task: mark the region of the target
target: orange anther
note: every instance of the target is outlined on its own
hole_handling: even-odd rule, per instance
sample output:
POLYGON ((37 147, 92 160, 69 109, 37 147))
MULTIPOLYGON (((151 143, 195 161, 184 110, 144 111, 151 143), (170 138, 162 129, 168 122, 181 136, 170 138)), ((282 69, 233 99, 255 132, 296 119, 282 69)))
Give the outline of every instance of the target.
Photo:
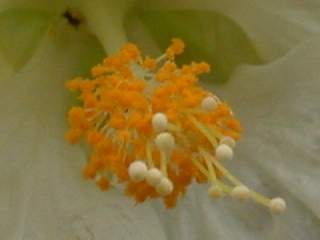
POLYGON ((110 188, 110 184, 109 180, 105 177, 100 177, 98 181, 97 180, 97 184, 102 191, 106 191, 110 188))
POLYGON ((69 129, 65 135, 65 139, 71 144, 74 144, 79 143, 80 140, 82 136, 82 131, 79 129, 70 129, 70 131, 69 129))
POLYGON ((155 59, 148 57, 146 57, 143 63, 143 66, 148 69, 151 70, 155 70, 156 66, 156 64, 157 64, 155 59))
POLYGON ((71 127, 78 129, 84 129, 88 127, 88 124, 85 113, 83 109, 84 108, 78 107, 74 107, 72 108, 71 108, 68 114, 68 120, 71 127))
POLYGON ((99 132, 95 130, 91 131, 89 131, 87 135, 87 139, 88 143, 92 145, 96 145, 104 139, 104 136, 99 132))
POLYGON ((170 58, 174 58, 175 55, 179 55, 179 54, 183 53, 185 46, 184 42, 181 39, 175 38, 173 39, 172 40, 172 44, 167 48, 166 53, 169 59, 170 58))
POLYGON ((83 174, 84 178, 89 179, 93 179, 96 175, 97 171, 96 167, 92 164, 87 164, 83 170, 83 174))
POLYGON ((124 117, 121 113, 113 113, 110 119, 109 125, 110 123, 110 127, 118 129, 123 129, 125 127, 126 123, 126 121, 124 117))

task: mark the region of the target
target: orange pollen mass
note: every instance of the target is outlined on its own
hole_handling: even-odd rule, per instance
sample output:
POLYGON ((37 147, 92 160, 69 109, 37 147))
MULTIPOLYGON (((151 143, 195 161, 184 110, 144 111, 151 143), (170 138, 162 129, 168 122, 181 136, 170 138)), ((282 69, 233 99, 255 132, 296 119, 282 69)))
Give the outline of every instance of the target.
POLYGON ((240 122, 236 119, 228 104, 220 100, 214 93, 210 92, 199 85, 199 75, 210 72, 210 65, 205 62, 195 62, 179 67, 174 61, 175 56, 184 52, 185 44, 181 39, 173 39, 171 44, 163 55, 157 58, 144 57, 137 46, 131 43, 126 44, 119 52, 106 58, 103 62, 92 68, 91 77, 87 79, 79 77, 69 81, 66 86, 69 90, 78 92, 81 105, 73 107, 68 111, 68 121, 70 128, 65 136, 66 140, 73 145, 82 141, 90 147, 91 154, 83 168, 83 178, 93 180, 101 190, 107 191, 112 185, 116 181, 126 185, 125 194, 133 198, 138 204, 148 199, 162 198, 168 208, 175 207, 178 199, 186 193, 189 185, 193 182, 204 184, 209 184, 209 195, 215 198, 227 195, 241 199, 250 198, 263 205, 270 206, 271 200, 253 191, 249 190, 223 166, 224 162, 232 158, 236 141, 240 138, 242 129, 240 122))

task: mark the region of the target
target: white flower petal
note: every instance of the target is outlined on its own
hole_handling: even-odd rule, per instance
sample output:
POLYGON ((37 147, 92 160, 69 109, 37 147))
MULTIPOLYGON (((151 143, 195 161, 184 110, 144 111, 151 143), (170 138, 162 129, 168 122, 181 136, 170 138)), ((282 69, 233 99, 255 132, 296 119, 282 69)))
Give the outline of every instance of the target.
POLYGON ((45 10, 52 13, 62 13, 61 11, 75 1, 73 0, 66 1, 62 0, 57 0, 53 1, 49 0, 31 0, 27 1, 23 0, 2 0, 0 4, 0 10, 17 8, 18 9, 41 10, 45 10))
POLYGON ((165 239, 164 234, 157 216, 154 211, 148 204, 136 207, 120 193, 114 190, 107 193, 100 192, 94 185, 84 181, 81 177, 81 168, 86 154, 78 148, 73 148, 63 141, 63 137, 66 126, 65 114, 70 96, 64 88, 65 81, 77 74, 82 74, 83 65, 96 47, 89 38, 79 33, 70 33, 71 29, 65 29, 62 42, 60 35, 48 35, 30 62, 18 73, 11 79, 2 80, 0 91, 2 98, 0 105, 1 110, 0 129, 1 172, 0 179, 0 202, 1 222, 0 226, 1 238, 6 239, 30 239, 34 240, 51 239, 128 239, 165 239))
POLYGON ((195 1, 191 0, 177 0, 173 1, 167 0, 162 1, 143 1, 142 6, 149 9, 184 9, 212 11, 217 11, 228 16, 241 26, 255 44, 261 57, 266 60, 271 60, 284 54, 293 47, 312 36, 320 31, 320 20, 319 15, 320 3, 314 0, 304 1, 293 0, 273 1, 258 1, 246 0, 240 1, 226 0, 222 1, 206 0, 195 1))
MULTIPOLYGON (((293 50, 284 57, 269 65, 259 67, 247 66, 240 69, 234 75, 230 82, 221 89, 221 95, 230 103, 244 125, 245 131, 243 140, 237 145, 236 158, 229 166, 244 182, 267 195, 284 197, 287 201, 288 207, 287 213, 274 221, 264 212, 252 207, 237 210, 233 213, 229 212, 221 215, 219 219, 224 222, 226 226, 235 228, 236 235, 247 232, 248 236, 243 239, 256 239, 255 230, 259 229, 259 239, 318 239, 320 235, 319 226, 320 210, 318 202, 320 198, 318 187, 320 180, 320 162, 318 158, 320 153, 319 142, 320 114, 319 95, 320 83, 319 79, 320 73, 318 65, 320 58, 320 37, 316 37, 293 50), (238 223, 232 226, 233 220, 238 223)), ((218 207, 214 202, 211 206, 207 203, 205 208, 210 219, 218 217, 222 209, 228 207, 234 210, 235 206, 224 205, 218 207)))
POLYGON ((263 67, 251 67, 240 69, 234 77, 234 81, 226 90, 231 102, 242 111, 238 113, 246 125, 248 138, 254 137, 251 142, 256 142, 255 146, 259 157, 258 162, 294 195, 303 202, 320 218, 320 209, 318 203, 320 193, 316 190, 320 179, 320 162, 318 158, 320 151, 319 123, 320 115, 319 95, 320 83, 319 79, 320 73, 318 65, 320 58, 319 49, 320 51, 319 37, 316 37, 293 50, 286 56, 278 61, 263 67), (247 84, 241 84, 241 88, 235 86, 245 80, 247 84))
POLYGON ((13 73, 13 69, 12 68, 7 62, 4 57, 0 53, 0 85, 2 80, 2 79, 6 79, 7 78, 13 73))
POLYGON ((8 9, 10 10, 0 12, 0 54, 16 69, 21 68, 30 58, 34 52, 42 38, 48 29, 50 21, 52 21, 53 17, 44 11, 25 10, 17 9, 8 9))

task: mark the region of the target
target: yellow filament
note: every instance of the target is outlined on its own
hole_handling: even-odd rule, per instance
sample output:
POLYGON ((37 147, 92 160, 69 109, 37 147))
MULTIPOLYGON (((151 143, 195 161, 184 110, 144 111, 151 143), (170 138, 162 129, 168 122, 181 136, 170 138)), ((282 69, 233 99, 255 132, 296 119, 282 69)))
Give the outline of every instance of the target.
POLYGON ((200 130, 203 135, 205 135, 213 147, 217 147, 218 145, 217 141, 214 136, 210 134, 210 130, 209 132, 208 129, 205 125, 200 122, 195 118, 192 116, 189 117, 189 118, 196 127, 200 130))
MULTIPOLYGON (((194 158, 196 157, 192 157, 191 160, 196 167, 197 167, 199 171, 203 174, 209 179, 211 180, 213 178, 212 174, 210 177, 210 172, 207 171, 203 165, 194 158)), ((214 183, 221 188, 222 191, 226 193, 230 193, 232 190, 232 188, 224 183, 217 179, 215 179, 214 183)))
POLYGON ((235 177, 225 168, 212 156, 211 155, 211 160, 214 165, 225 175, 230 182, 237 186, 238 185, 244 185, 235 177))
POLYGON ((219 140, 224 137, 222 133, 221 134, 219 130, 217 130, 217 128, 211 125, 209 125, 208 129, 209 127, 209 129, 215 137, 219 139, 219 140))
POLYGON ((163 175, 167 177, 167 160, 168 156, 167 155, 164 151, 160 151, 160 167, 163 174, 163 175))
POLYGON ((168 123, 168 130, 176 132, 181 132, 181 127, 171 123, 168 123))
POLYGON ((217 183, 217 180, 215 172, 208 156, 208 154, 203 148, 199 148, 199 151, 201 155, 202 155, 205 160, 207 167, 209 171, 209 175, 211 179, 214 183, 217 183))
POLYGON ((191 157, 191 160, 193 164, 197 167, 199 171, 209 179, 209 174, 207 170, 206 170, 204 166, 202 166, 202 164, 197 161, 196 157, 191 157))
POLYGON ((146 155, 148 164, 150 168, 154 167, 154 165, 152 157, 152 146, 150 141, 148 139, 146 146, 146 155))
MULTIPOLYGON (((235 177, 226 169, 213 157, 212 156, 212 161, 217 168, 225 175, 227 179, 235 185, 237 186, 241 185, 245 185, 242 182, 235 177)), ((252 199, 256 201, 256 202, 266 206, 269 206, 269 204, 271 200, 268 198, 252 190, 250 190, 250 195, 252 199)))
POLYGON ((269 202, 270 204, 271 199, 268 198, 252 190, 250 190, 250 194, 251 198, 255 200, 256 202, 266 206, 269 207, 269 202))

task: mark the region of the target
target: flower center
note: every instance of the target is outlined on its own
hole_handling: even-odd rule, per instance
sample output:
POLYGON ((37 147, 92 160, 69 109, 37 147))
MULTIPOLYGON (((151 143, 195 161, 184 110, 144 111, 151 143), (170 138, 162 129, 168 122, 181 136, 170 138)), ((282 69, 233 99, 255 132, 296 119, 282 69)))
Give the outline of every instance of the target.
POLYGON ((175 206, 178 199, 186 192, 187 188, 194 179, 199 183, 209 183, 209 195, 216 198, 228 195, 240 200, 251 199, 270 208, 272 212, 282 212, 287 206, 281 198, 270 199, 250 190, 224 167, 223 163, 233 158, 233 151, 236 141, 240 138, 241 128, 240 122, 236 120, 229 106, 212 93, 202 88, 198 83, 199 75, 210 71, 210 66, 204 62, 193 62, 189 65, 177 66, 174 61, 176 56, 184 51, 184 43, 179 39, 173 39, 171 44, 163 55, 155 59, 142 56, 138 48, 134 44, 128 43, 117 53, 107 58, 100 64, 92 68, 92 79, 75 78, 67 83, 67 88, 80 93, 81 106, 71 108, 68 114, 70 128, 66 135, 66 139, 72 144, 78 143, 82 140, 91 146, 92 152, 84 168, 83 174, 85 178, 94 180, 102 190, 107 190, 116 179, 120 182, 126 184, 125 194, 132 197, 139 203, 149 198, 164 198, 165 205, 169 208, 175 206))

